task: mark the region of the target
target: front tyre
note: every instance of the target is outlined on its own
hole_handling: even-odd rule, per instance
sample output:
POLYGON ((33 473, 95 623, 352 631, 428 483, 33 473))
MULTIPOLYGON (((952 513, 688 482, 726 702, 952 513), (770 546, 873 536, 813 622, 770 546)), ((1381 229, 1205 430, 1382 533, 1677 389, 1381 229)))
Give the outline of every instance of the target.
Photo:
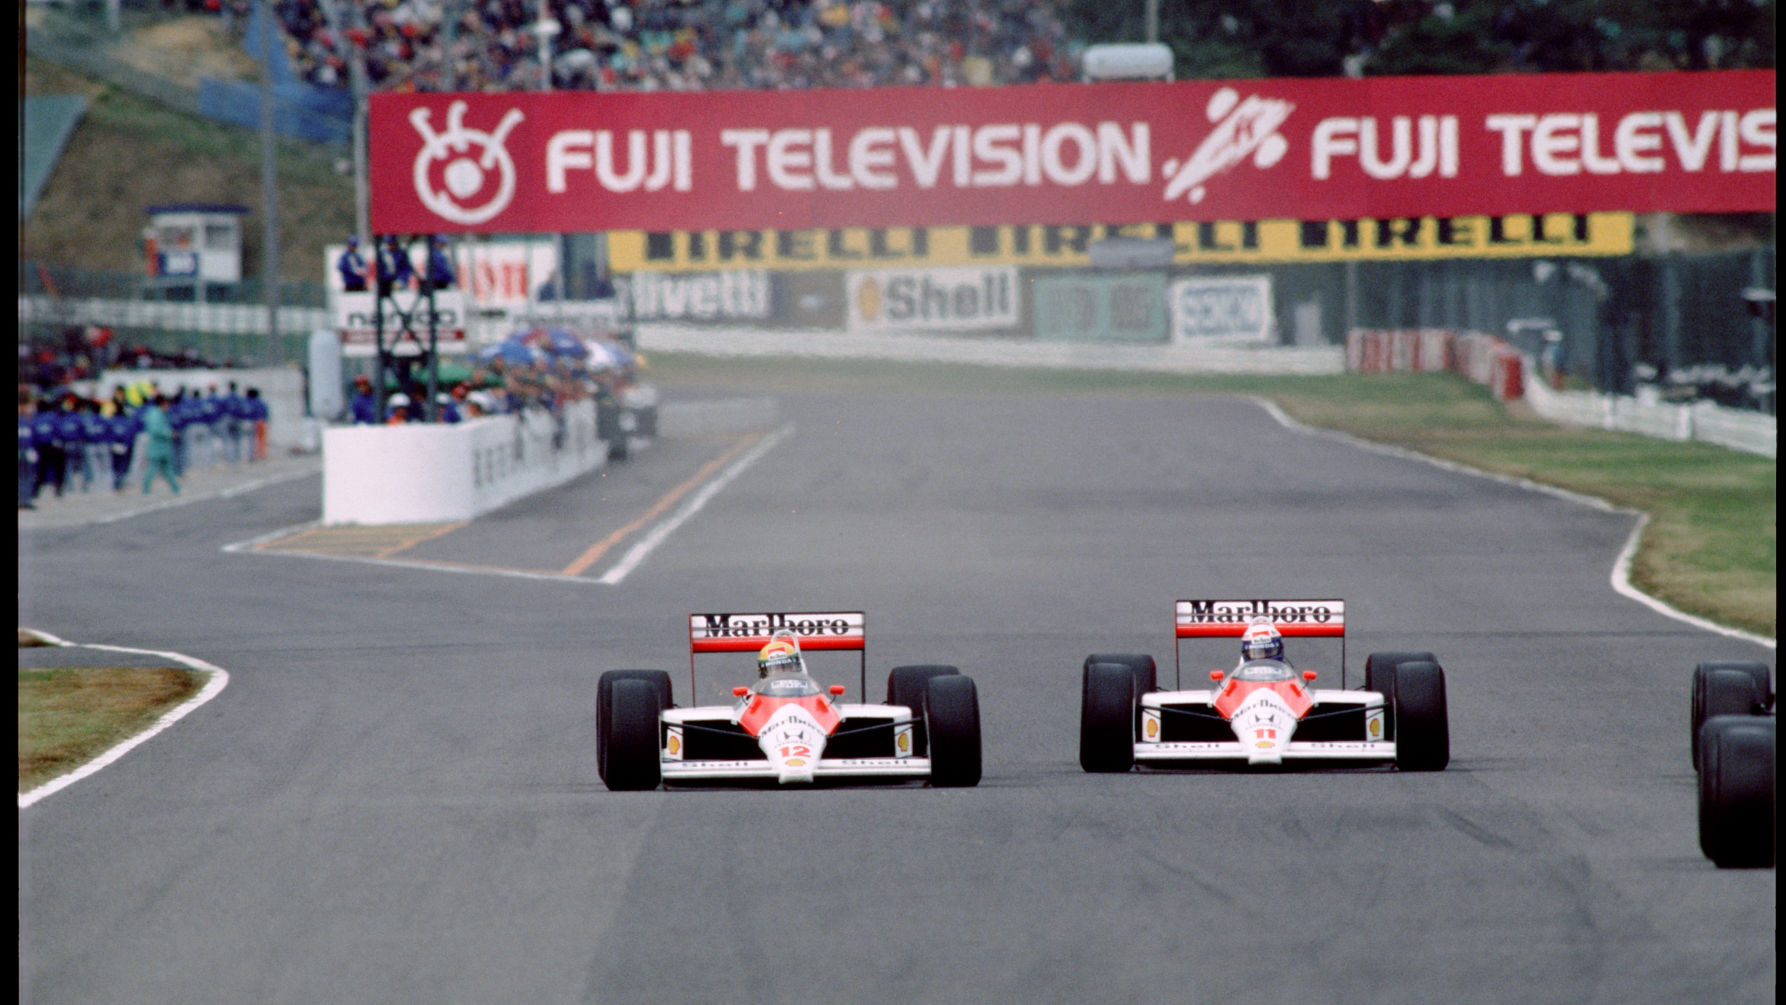
POLYGON ((658 694, 661 708, 669 708, 672 704, 672 693, 670 677, 666 671, 646 669, 618 669, 604 672, 598 679, 597 702, 597 760, 598 774, 605 782, 607 775, 609 738, 612 731, 612 689, 615 682, 621 680, 640 680, 648 682, 658 694))
POLYGON ((1435 663, 1424 661, 1398 663, 1395 669, 1395 689, 1393 701, 1397 723, 1395 764, 1400 771, 1435 771, 1444 769, 1449 761, 1448 715, 1445 683, 1442 671, 1435 663))
POLYGON ((1129 666, 1118 663, 1094 663, 1084 668, 1080 741, 1080 763, 1085 771, 1095 773, 1119 773, 1129 771, 1134 765, 1135 722, 1138 696, 1135 691, 1135 678, 1129 666))
POLYGON ((607 768, 604 780, 611 791, 638 791, 655 789, 662 783, 660 729, 660 721, 663 708, 658 691, 650 681, 624 678, 612 682, 611 699, 611 732, 607 749, 607 768))
POLYGON ((1373 652, 1366 659, 1364 690, 1380 693, 1384 698, 1385 713, 1384 717, 1385 739, 1396 739, 1395 704, 1396 687, 1395 683, 1397 667, 1402 663, 1423 662, 1437 665, 1436 657, 1430 652, 1409 651, 1373 652))
POLYGON ((1719 868, 1769 868, 1776 862, 1775 763, 1776 721, 1773 717, 1739 715, 1708 717, 1699 734, 1700 764, 1698 780, 1699 837, 1702 850, 1719 868))
POLYGON ((935 677, 956 676, 960 673, 957 667, 948 665, 903 665, 894 667, 889 673, 887 704, 908 707, 914 720, 913 731, 914 753, 925 757, 928 750, 928 734, 924 721, 925 696, 930 683, 935 677))
POLYGON ((925 693, 922 716, 928 728, 931 765, 930 782, 935 787, 969 787, 977 785, 982 775, 982 754, 977 689, 972 678, 954 674, 932 677, 925 693))

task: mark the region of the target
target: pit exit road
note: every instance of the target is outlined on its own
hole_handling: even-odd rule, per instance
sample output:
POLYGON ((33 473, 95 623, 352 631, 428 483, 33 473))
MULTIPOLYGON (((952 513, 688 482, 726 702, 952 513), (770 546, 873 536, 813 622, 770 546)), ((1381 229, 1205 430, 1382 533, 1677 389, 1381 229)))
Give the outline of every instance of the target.
MULTIPOLYGON (((317 516, 312 478, 95 527, 21 531, 21 622, 66 638, 189 652, 231 672, 224 694, 112 767, 20 812, 21 999, 30 1002, 1084 1002, 1772 1002, 1776 983, 1774 871, 1717 871, 1698 851, 1686 679, 1697 660, 1774 658, 1771 650, 1678 623, 1610 590, 1606 579, 1632 518, 1290 430, 1238 399, 988 390, 978 394, 788 391, 780 413, 796 430, 671 535, 621 583, 485 577, 220 549, 317 516), (594 772, 594 680, 603 669, 667 668, 685 705, 687 615, 698 611, 865 610, 871 692, 894 663, 952 662, 979 683, 986 775, 980 787, 608 793, 594 772), (1080 663, 1090 651, 1151 651, 1168 668, 1175 598, 1342 596, 1353 675, 1371 649, 1432 648, 1448 671, 1453 760, 1446 772, 1083 774, 1076 762, 1080 663)), ((554 537, 569 557, 704 462, 695 451, 660 453, 501 511, 502 534, 472 535, 485 565, 554 537), (611 480, 621 475, 654 485, 629 496, 611 480)), ((713 656, 710 700, 751 668, 713 656)))

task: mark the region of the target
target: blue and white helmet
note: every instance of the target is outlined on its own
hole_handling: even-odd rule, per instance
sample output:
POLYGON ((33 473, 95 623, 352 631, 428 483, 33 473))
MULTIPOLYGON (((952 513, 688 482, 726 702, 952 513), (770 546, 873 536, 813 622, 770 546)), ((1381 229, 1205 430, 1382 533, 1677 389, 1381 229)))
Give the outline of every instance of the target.
POLYGON ((1282 636, 1268 619, 1258 619, 1249 625, 1242 637, 1242 649, 1243 659, 1248 661, 1265 659, 1282 660, 1284 650, 1282 636))

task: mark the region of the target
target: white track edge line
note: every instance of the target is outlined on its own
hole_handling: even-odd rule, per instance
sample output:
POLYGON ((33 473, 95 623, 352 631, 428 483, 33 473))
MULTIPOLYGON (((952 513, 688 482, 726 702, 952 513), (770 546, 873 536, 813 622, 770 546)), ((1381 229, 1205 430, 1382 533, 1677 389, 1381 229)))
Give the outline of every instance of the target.
POLYGON ((717 477, 705 485, 669 518, 657 525, 642 539, 633 546, 621 560, 603 574, 597 581, 609 585, 618 585, 633 571, 672 533, 693 516, 714 496, 745 470, 793 432, 794 426, 790 423, 766 437, 731 464, 717 477))
POLYGON ((58 647, 83 648, 158 657, 175 661, 209 675, 209 679, 199 693, 163 715, 147 729, 123 741, 67 774, 59 776, 19 796, 17 807, 21 810, 109 766, 215 697, 229 684, 229 674, 224 669, 199 659, 178 653, 98 644, 72 643, 42 631, 30 630, 41 640, 58 647))
POLYGON ((1379 443, 1341 432, 1308 426, 1291 417, 1271 400, 1249 395, 1250 400, 1262 408, 1286 429, 1336 440, 1382 454, 1417 461, 1449 471, 1470 475, 1541 493, 1608 512, 1635 517, 1635 523, 1614 563, 1609 583, 1616 592, 1643 605, 1660 614, 1698 628, 1772 649, 1778 649, 1775 639, 1724 625, 1681 611, 1633 586, 1630 581, 1630 568, 1651 516, 1645 512, 1616 505, 1604 499, 1523 478, 1498 474, 1422 454, 1405 448, 1379 443))

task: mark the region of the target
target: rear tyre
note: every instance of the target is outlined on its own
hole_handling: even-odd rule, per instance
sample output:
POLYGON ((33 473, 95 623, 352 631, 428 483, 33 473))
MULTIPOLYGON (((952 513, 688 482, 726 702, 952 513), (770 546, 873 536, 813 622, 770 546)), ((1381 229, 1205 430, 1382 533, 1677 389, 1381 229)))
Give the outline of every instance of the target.
POLYGON ((1372 653, 1366 658, 1364 690, 1380 693, 1384 696, 1384 735, 1386 739, 1396 739, 1395 706, 1396 685, 1395 680, 1397 665, 1410 662, 1424 662, 1437 664, 1436 657, 1430 652, 1407 651, 1403 652, 1394 651, 1372 653))
POLYGON ((604 672, 598 680, 597 707, 597 763, 599 776, 605 781, 607 776, 607 758, 609 738, 612 728, 612 687, 615 682, 621 680, 642 680, 651 684, 658 694, 662 708, 672 707, 672 692, 669 674, 665 671, 645 669, 620 669, 604 672))
POLYGON ((1083 677, 1080 746, 1080 763, 1085 771, 1095 773, 1117 773, 1129 771, 1134 766, 1135 719, 1137 712, 1137 697, 1134 675, 1129 666, 1118 663, 1093 663, 1085 667, 1083 677))
POLYGON ((933 787, 969 787, 977 785, 982 775, 982 754, 977 689, 971 678, 957 674, 933 676, 925 693, 921 716, 927 724, 930 743, 931 773, 930 780, 933 787))
POLYGON ((1719 868, 1768 868, 1776 862, 1776 811, 1774 783, 1776 720, 1767 716, 1710 716, 1699 730, 1700 765, 1698 779, 1700 847, 1719 868))
POLYGON ((1694 765, 1699 766, 1699 748, 1700 728, 1707 719, 1717 714, 1757 714, 1765 711, 1773 702, 1769 667, 1764 663, 1745 661, 1711 661, 1698 664, 1694 670, 1691 697, 1691 739, 1694 765), (1729 678, 1734 674, 1747 675, 1753 686, 1750 709, 1740 708, 1745 692, 1729 678), (1723 681, 1715 698, 1711 694, 1714 678, 1723 681))
POLYGON ((1449 758, 1448 717, 1445 683, 1442 671, 1437 664, 1429 661, 1410 661, 1397 664, 1395 672, 1394 708, 1398 724, 1395 759, 1397 768, 1404 771, 1438 771, 1447 766, 1449 758))
POLYGON ((914 754, 926 757, 928 738, 924 718, 925 697, 930 681, 938 677, 960 675, 957 667, 948 665, 904 665, 895 667, 889 672, 887 704, 904 706, 910 709, 914 720, 913 731, 914 754))
POLYGON ((662 782, 660 731, 660 719, 663 708, 658 691, 649 680, 623 678, 613 682, 611 687, 610 736, 607 751, 608 762, 605 781, 609 789, 617 791, 635 791, 656 789, 662 782))

